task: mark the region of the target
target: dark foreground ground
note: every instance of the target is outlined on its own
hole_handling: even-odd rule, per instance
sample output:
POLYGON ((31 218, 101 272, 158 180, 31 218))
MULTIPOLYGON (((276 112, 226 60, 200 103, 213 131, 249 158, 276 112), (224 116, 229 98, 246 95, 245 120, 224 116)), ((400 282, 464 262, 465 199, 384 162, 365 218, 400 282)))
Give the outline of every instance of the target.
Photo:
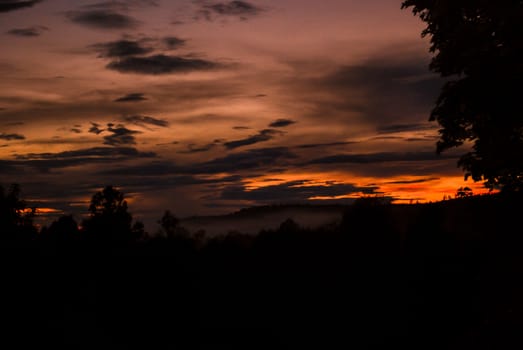
POLYGON ((372 203, 356 205, 347 212, 341 225, 311 231, 302 229, 291 222, 284 222, 278 230, 262 232, 255 236, 232 234, 207 240, 181 236, 143 240, 124 244, 64 237, 26 240, 4 240, 2 244, 0 312, 3 348, 138 349, 254 349, 311 347, 321 349, 519 349, 523 348, 523 254, 522 203, 520 199, 489 196, 412 206, 377 205, 372 203))

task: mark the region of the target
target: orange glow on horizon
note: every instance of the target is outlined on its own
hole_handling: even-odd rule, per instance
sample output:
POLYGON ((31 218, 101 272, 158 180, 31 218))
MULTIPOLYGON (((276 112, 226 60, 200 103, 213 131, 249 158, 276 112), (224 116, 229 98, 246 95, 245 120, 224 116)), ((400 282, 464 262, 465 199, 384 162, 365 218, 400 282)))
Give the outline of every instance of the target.
MULTIPOLYGON (((290 173, 259 177, 245 182, 246 191, 251 191, 260 188, 282 184, 294 181, 300 181, 307 178, 307 182, 295 184, 291 187, 325 186, 327 187, 338 184, 352 184, 358 187, 371 187, 375 186, 379 189, 376 195, 394 198, 394 203, 412 203, 413 201, 421 203, 434 202, 440 201, 446 198, 454 198, 459 187, 467 187, 471 189, 474 195, 486 194, 490 191, 484 187, 482 183, 473 183, 464 180, 463 176, 456 176, 436 177, 432 178, 411 176, 394 177, 386 179, 368 177, 368 178, 352 176, 350 174, 337 172, 327 172, 325 173, 290 173)), ((358 192, 335 196, 315 196, 308 199, 314 201, 357 198, 373 194, 357 191, 358 192)))

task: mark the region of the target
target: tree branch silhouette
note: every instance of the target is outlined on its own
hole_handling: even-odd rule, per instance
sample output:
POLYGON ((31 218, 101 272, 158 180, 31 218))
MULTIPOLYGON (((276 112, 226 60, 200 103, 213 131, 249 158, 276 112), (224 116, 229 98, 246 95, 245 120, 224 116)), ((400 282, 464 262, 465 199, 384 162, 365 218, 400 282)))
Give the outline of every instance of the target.
POLYGON ((442 89, 430 117, 430 121, 437 121, 441 127, 437 149, 438 153, 464 145, 470 146, 471 150, 460 157, 458 164, 465 172, 465 179, 472 178, 475 182, 483 181, 486 187, 510 192, 519 191, 523 188, 523 114, 518 87, 523 81, 523 1, 505 1, 497 2, 486 0, 469 1, 465 0, 444 0, 440 1, 408 0, 403 2, 402 9, 409 8, 427 24, 421 35, 430 37, 430 52, 434 53, 429 69, 449 80, 442 89))

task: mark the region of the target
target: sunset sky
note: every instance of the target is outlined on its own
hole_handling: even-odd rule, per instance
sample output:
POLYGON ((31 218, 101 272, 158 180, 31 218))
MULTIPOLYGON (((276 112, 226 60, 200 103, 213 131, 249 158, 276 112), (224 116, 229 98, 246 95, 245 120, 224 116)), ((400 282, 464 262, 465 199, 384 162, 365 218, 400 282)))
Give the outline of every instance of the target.
POLYGON ((434 154, 438 126, 427 119, 443 81, 428 71, 428 39, 419 37, 424 24, 396 0, 252 0, 248 1, 172 0, 85 1, 51 0, 31 1, 0 0, 0 184, 20 183, 25 197, 44 212, 73 213, 80 219, 93 193, 110 184, 117 186, 126 194, 132 214, 150 224, 167 208, 179 216, 227 213, 251 205, 294 202, 345 203, 366 194, 393 197, 398 202, 441 200, 444 195, 454 195, 459 186, 471 186, 456 165, 458 153, 434 154))

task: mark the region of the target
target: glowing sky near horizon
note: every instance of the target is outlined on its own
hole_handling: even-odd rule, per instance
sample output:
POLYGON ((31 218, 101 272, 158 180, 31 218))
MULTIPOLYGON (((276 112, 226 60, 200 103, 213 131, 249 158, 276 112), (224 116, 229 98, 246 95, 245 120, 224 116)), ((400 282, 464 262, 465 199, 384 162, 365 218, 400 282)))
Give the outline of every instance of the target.
POLYGON ((346 202, 363 195, 385 195, 399 202, 439 200, 456 192, 457 187, 470 186, 479 192, 480 186, 464 181, 455 153, 436 155, 437 124, 427 122, 442 81, 428 71, 428 41, 419 37, 424 24, 407 10, 401 10, 401 1, 299 0, 234 1, 190 0, 67 1, 63 0, 23 1, 0 1, 0 75, 0 184, 20 183, 26 197, 48 212, 84 214, 91 195, 107 184, 118 186, 127 196, 134 216, 152 223, 166 208, 180 216, 225 213, 250 205, 297 202, 346 202))

